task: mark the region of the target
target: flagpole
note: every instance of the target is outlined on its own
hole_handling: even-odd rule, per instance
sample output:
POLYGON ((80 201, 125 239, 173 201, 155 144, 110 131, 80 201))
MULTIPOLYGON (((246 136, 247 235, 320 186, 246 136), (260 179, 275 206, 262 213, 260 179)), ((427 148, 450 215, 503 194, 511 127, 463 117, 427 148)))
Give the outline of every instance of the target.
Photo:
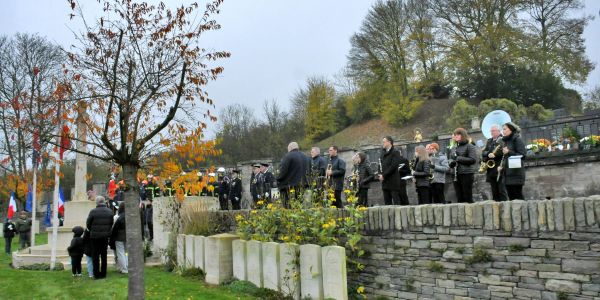
POLYGON ((59 176, 61 159, 60 155, 61 147, 62 120, 61 115, 61 102, 59 99, 59 106, 57 112, 58 121, 57 136, 56 135, 57 143, 56 151, 54 152, 55 158, 55 170, 54 183, 55 183, 53 195, 52 229, 51 248, 51 252, 50 269, 53 270, 55 266, 56 258, 56 254, 58 227, 59 223, 58 218, 58 209, 59 187, 59 182, 60 178, 59 176))
POLYGON ((35 246, 35 236, 36 232, 35 228, 39 228, 38 223, 36 219, 36 193, 37 175, 36 177, 37 170, 37 166, 34 162, 33 174, 32 201, 32 222, 31 243, 31 247, 35 246))

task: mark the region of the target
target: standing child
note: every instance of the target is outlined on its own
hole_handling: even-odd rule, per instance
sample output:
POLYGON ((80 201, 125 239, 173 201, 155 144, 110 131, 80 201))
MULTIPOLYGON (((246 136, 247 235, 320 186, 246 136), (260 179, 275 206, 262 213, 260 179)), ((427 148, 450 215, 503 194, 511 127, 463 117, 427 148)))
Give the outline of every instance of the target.
POLYGON ((94 276, 93 266, 92 255, 92 246, 90 236, 90 231, 86 229, 84 232, 83 237, 84 248, 83 252, 86 257, 86 264, 89 278, 93 278, 94 276))
POLYGON ((5 241, 5 252, 10 255, 11 251, 12 240, 16 233, 16 227, 14 223, 8 218, 7 218, 5 224, 4 222, 3 230, 3 234, 5 241))
POLYGON ((77 276, 81 276, 82 268, 81 262, 84 251, 84 243, 82 235, 83 235, 84 231, 83 227, 79 226, 75 226, 73 229, 74 236, 68 249, 67 248, 69 255, 71 258, 72 272, 74 277, 77 276))

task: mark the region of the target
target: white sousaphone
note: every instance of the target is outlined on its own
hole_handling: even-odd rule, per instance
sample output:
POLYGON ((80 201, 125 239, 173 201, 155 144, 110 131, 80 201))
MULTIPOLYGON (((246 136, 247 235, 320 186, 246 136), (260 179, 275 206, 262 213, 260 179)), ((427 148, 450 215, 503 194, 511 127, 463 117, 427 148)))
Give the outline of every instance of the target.
POLYGON ((497 125, 501 129, 502 125, 506 123, 511 122, 511 118, 509 114, 502 110, 495 110, 488 113, 484 118, 481 125, 481 129, 483 134, 487 139, 492 138, 490 130, 493 125, 497 125))

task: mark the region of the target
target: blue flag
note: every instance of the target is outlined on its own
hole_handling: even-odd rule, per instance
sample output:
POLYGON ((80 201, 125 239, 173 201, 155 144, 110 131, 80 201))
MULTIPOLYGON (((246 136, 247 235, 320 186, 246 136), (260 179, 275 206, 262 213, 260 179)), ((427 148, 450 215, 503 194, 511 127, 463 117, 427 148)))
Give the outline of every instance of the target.
POLYGON ((25 211, 30 212, 32 212, 32 206, 33 196, 32 189, 31 185, 28 185, 28 191, 26 199, 25 210, 25 211))
POLYGON ((47 208, 46 215, 44 221, 46 227, 50 227, 52 225, 51 218, 51 212, 52 214, 51 205, 51 201, 47 201, 47 208))

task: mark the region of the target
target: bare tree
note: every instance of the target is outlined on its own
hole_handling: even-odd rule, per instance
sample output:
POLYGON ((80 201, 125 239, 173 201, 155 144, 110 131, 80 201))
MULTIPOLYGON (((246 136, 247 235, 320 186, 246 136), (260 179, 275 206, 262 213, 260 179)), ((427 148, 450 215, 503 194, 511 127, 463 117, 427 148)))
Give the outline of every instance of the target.
MULTIPOLYGON (((71 92, 71 100, 86 105, 89 116, 84 119, 88 129, 88 150, 84 154, 107 161, 113 161, 122 167, 125 183, 132 188, 125 194, 126 224, 139 224, 137 171, 151 157, 158 152, 166 152, 174 146, 170 143, 183 135, 193 134, 198 141, 206 120, 216 121, 210 110, 215 106, 202 87, 209 81, 217 78, 224 68, 211 66, 212 62, 218 59, 229 57, 229 53, 209 50, 200 43, 200 39, 207 31, 216 30, 221 26, 211 17, 219 12, 221 0, 209 1, 202 11, 196 3, 174 9, 167 8, 163 3, 152 5, 144 2, 136 3, 130 0, 100 0, 103 10, 99 19, 91 21, 75 0, 70 0, 74 18, 82 18, 86 30, 77 36, 77 45, 68 54, 70 64, 67 91, 71 92)), ((127 226, 129 262, 129 276, 128 299, 144 299, 144 271, 141 226, 127 226)))

